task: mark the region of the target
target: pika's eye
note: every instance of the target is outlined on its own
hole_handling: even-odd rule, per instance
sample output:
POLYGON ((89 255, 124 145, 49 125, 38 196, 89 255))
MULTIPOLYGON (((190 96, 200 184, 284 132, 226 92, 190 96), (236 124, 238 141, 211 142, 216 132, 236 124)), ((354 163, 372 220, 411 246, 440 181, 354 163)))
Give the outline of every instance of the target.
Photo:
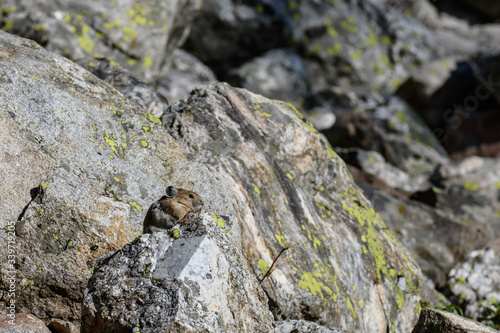
POLYGON ((194 195, 192 194, 189 195, 190 198, 194 198, 194 195))

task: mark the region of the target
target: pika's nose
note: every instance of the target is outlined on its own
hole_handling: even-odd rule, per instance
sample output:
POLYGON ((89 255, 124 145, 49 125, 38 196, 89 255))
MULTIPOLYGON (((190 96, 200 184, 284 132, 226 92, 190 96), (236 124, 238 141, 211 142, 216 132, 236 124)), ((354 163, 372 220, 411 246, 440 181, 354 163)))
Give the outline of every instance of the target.
POLYGON ((203 205, 204 204, 202 200, 198 199, 194 199, 192 205, 193 205, 193 209, 200 209, 203 205))

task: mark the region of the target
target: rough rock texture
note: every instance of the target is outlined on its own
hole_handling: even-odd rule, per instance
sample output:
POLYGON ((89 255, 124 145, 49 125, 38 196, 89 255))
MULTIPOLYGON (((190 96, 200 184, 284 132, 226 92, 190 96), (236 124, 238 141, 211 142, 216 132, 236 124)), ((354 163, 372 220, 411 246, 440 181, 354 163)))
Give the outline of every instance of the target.
POLYGON ((222 228, 213 217, 206 213, 191 213, 183 224, 170 233, 164 232, 143 235, 114 254, 101 260, 89 283, 84 299, 82 317, 82 333, 93 332, 268 332, 272 329, 273 318, 267 304, 267 297, 256 279, 241 252, 232 242, 226 229, 222 228))
POLYGON ((139 108, 148 112, 156 117, 161 117, 168 106, 168 102, 165 97, 150 86, 140 81, 135 77, 126 69, 115 64, 113 66, 108 59, 102 58, 97 59, 95 58, 86 57, 75 60, 75 62, 87 70, 95 75, 100 79, 106 82, 119 91, 130 101, 136 104, 139 108))
POLYGON ((53 318, 53 320, 52 318, 47 326, 48 326, 52 333, 80 333, 80 329, 70 322, 64 321, 59 319, 53 318))
POLYGON ((301 320, 290 320, 278 324, 275 331, 282 333, 343 333, 330 325, 322 326, 312 322, 301 320))
POLYGON ((459 316, 449 312, 447 312, 426 308, 421 311, 419 321, 411 333, 496 333, 499 331, 465 318, 459 316))
MULTIPOLYGON (((414 262, 351 180, 344 164, 310 124, 303 122, 299 112, 289 104, 271 100, 222 83, 195 90, 188 99, 173 104, 162 120, 180 144, 193 155, 211 165, 211 170, 218 175, 220 183, 231 191, 238 218, 242 223, 242 249, 255 274, 261 277, 266 274, 274 260, 281 254, 272 272, 262 281, 276 319, 290 318, 312 320, 324 324, 331 324, 342 330, 361 332, 409 331, 413 325, 419 305, 420 271, 414 262)), ((218 220, 224 226, 226 221, 218 220)))
POLYGON ((46 326, 43 321, 30 314, 22 313, 17 313, 13 322, 12 323, 12 319, 8 316, 0 318, 0 331, 3 333, 49 333, 51 332, 46 326))
MULTIPOLYGON (((194 161, 189 161, 178 145, 164 130, 159 119, 139 109, 118 92, 69 60, 43 50, 34 42, 0 32, 0 110, 0 168, 2 172, 2 190, 0 194, 1 228, 16 223, 16 305, 18 311, 29 312, 42 319, 57 318, 78 322, 83 292, 95 261, 100 256, 120 248, 141 233, 143 219, 149 205, 164 193, 166 184, 197 191, 204 199, 206 208, 213 213, 228 216, 234 215, 228 195, 207 169, 194 161)), ((8 290, 8 263, 3 259, 0 277, 0 288, 8 290)), ((0 233, 1 253, 7 253, 8 233, 0 233)), ((240 235, 236 218, 232 220, 233 236, 236 244, 240 235)), ((5 313, 9 295, 2 293, 1 298, 0 313, 5 313)))
POLYGON ((500 239, 497 239, 486 248, 473 251, 460 263, 449 272, 449 283, 452 295, 452 299, 458 304, 462 305, 465 309, 464 314, 468 317, 476 320, 481 319, 484 321, 489 319, 485 314, 486 308, 491 308, 494 313, 498 310, 494 307, 500 305, 500 258, 497 253, 500 253, 500 239))
POLYGON ((148 82, 154 82, 158 73, 173 50, 183 43, 189 31, 189 25, 194 15, 201 7, 201 0, 149 1, 130 1, 126 0, 108 1, 91 0, 87 1, 73 0, 68 1, 42 0, 7 0, 2 2, 3 14, 3 30, 35 40, 51 51, 74 59, 86 56, 97 57, 104 56, 117 63, 129 67, 133 74, 148 82))

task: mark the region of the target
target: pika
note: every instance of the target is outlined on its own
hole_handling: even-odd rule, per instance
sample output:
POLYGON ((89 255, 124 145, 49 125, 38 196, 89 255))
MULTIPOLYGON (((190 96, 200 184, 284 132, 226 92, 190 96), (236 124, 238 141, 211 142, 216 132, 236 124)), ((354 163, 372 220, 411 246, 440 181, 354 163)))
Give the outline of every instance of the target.
POLYGON ((200 211, 204 203, 202 198, 196 193, 183 189, 178 189, 174 186, 168 186, 166 189, 166 195, 165 195, 151 205, 146 215, 143 225, 143 233, 152 233, 160 230, 161 229, 169 229, 179 222, 191 211, 200 211))

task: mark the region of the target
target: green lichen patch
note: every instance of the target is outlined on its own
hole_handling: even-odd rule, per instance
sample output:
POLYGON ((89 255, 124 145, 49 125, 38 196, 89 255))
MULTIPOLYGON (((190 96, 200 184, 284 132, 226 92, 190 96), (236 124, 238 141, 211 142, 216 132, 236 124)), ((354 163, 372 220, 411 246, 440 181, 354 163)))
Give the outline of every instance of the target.
POLYGON ((270 267, 271 266, 267 264, 264 259, 261 258, 257 260, 259 261, 257 262, 262 274, 262 276, 265 276, 267 273, 270 267))
POLYGON ((41 184, 42 188, 46 189, 50 189, 51 187, 51 186, 47 184, 42 182, 41 184))
POLYGON ((161 125, 162 123, 160 119, 150 113, 147 113, 147 119, 151 122, 161 125))
POLYGON ((325 303, 329 303, 330 299, 335 301, 336 296, 332 290, 327 285, 323 283, 323 275, 319 272, 306 272, 308 271, 302 273, 301 277, 298 283, 299 287, 310 292, 314 296, 319 296, 325 303))
POLYGON ((464 181, 462 185, 463 188, 470 191, 477 192, 479 188, 479 187, 477 183, 472 181, 464 181))
POLYGON ((259 188, 256 184, 252 183, 254 190, 254 191, 256 194, 261 195, 261 192, 259 188))
POLYGON ((175 229, 173 230, 172 231, 172 238, 177 239, 180 237, 180 231, 176 229, 175 229))
POLYGON ((212 218, 216 221, 219 226, 224 229, 227 233, 232 234, 232 229, 231 231, 232 223, 228 217, 226 216, 219 216, 215 214, 211 214, 212 218))
POLYGON ((129 204, 133 207, 138 211, 139 211, 139 212, 143 210, 143 208, 136 202, 129 202, 129 204))
POLYGON ((153 58, 150 56, 145 56, 143 60, 142 67, 146 69, 152 67, 153 63, 153 58))

